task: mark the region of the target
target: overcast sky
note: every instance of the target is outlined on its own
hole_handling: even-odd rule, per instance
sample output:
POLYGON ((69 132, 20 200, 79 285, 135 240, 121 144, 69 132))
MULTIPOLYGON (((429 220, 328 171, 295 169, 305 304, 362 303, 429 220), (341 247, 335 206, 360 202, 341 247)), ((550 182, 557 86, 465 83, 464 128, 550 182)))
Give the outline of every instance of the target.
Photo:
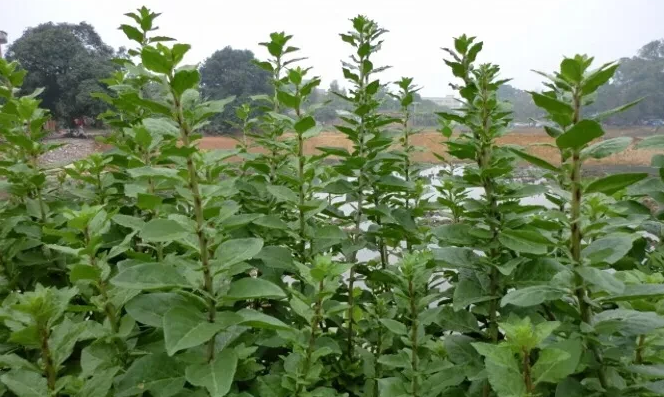
POLYGON ((199 63, 216 50, 228 46, 251 49, 261 59, 268 54, 257 42, 266 41, 270 32, 283 30, 295 36, 292 43, 302 49, 302 55, 309 58, 307 62, 323 80, 325 88, 334 79, 343 80, 339 62, 350 54, 350 47, 339 39, 338 33, 350 30, 349 18, 361 13, 377 21, 379 25, 389 30, 384 47, 374 64, 394 66, 384 74, 384 80, 395 80, 402 76, 412 76, 423 89, 423 96, 439 96, 451 93, 447 85, 452 77, 442 61, 443 54, 439 47, 452 46, 452 38, 464 33, 477 36, 486 43, 480 60, 500 64, 504 77, 514 78, 514 86, 525 89, 539 89, 540 79, 531 69, 549 71, 556 67, 563 55, 586 53, 603 62, 634 55, 641 46, 652 40, 664 38, 664 0, 469 0, 463 1, 418 0, 233 0, 0 0, 0 29, 8 32, 10 40, 19 37, 26 28, 46 21, 73 22, 87 21, 95 27, 106 43, 116 47, 130 44, 116 27, 127 20, 122 14, 144 5, 163 14, 158 20, 162 35, 168 35, 193 46, 187 62, 199 63))

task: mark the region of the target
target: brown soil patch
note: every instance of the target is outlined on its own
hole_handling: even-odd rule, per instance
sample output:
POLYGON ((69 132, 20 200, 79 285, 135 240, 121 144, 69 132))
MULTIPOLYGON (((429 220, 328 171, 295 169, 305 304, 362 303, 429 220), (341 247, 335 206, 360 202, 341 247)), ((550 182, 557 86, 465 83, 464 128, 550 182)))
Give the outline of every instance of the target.
MULTIPOLYGON (((498 139, 498 143, 502 145, 517 145, 527 148, 528 152, 552 163, 557 163, 559 159, 557 148, 545 145, 555 143, 545 132, 539 129, 518 129, 498 139)), ((440 161, 433 154, 445 155, 446 151, 443 144, 444 138, 440 133, 433 131, 424 131, 412 136, 412 144, 424 148, 421 152, 416 153, 414 157, 415 161, 430 163, 436 163, 440 161)), ((638 150, 631 147, 623 152, 600 160, 588 160, 587 165, 620 165, 649 166, 652 156, 659 151, 645 150, 638 150)), ((308 154, 317 153, 316 148, 321 146, 342 147, 350 150, 352 146, 351 142, 341 133, 333 132, 324 132, 306 142, 305 150, 308 154)), ((204 137, 200 142, 200 147, 207 150, 222 149, 234 149, 238 143, 233 137, 204 137)), ((635 129, 619 130, 607 130, 606 137, 627 136, 635 137, 635 143, 643 136, 647 136, 649 131, 645 131, 641 129, 635 129)))

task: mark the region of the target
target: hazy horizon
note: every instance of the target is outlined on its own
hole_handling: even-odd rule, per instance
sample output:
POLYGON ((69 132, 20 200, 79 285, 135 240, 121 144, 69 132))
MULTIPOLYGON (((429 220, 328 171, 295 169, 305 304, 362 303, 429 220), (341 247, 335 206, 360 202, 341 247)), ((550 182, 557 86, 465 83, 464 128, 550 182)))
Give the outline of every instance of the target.
POLYGON ((596 57, 597 64, 635 55, 637 50, 648 42, 664 37, 661 21, 664 10, 664 2, 655 0, 586 0, 582 2, 567 0, 514 0, 496 1, 478 0, 471 3, 442 5, 427 1, 415 0, 407 4, 393 0, 337 1, 319 1, 314 7, 311 1, 295 0, 279 4, 262 0, 228 3, 193 0, 186 2, 147 0, 118 0, 111 2, 72 0, 54 2, 47 0, 8 0, 0 17, 0 30, 8 31, 10 43, 21 35, 25 29, 50 21, 76 23, 84 21, 93 25, 104 41, 115 48, 132 45, 116 27, 128 20, 123 14, 144 5, 163 14, 158 20, 161 35, 171 36, 193 46, 186 62, 199 63, 214 52, 227 46, 252 50, 258 59, 264 59, 268 53, 257 43, 267 40, 269 33, 282 30, 294 35, 293 44, 301 49, 301 55, 310 58, 305 63, 314 68, 314 72, 323 78, 323 87, 327 88, 332 80, 344 81, 339 62, 350 54, 350 47, 337 35, 350 29, 349 18, 363 13, 389 31, 382 52, 376 58, 376 66, 388 64, 394 67, 383 74, 382 81, 393 81, 402 76, 413 76, 417 84, 423 86, 422 96, 439 97, 452 93, 447 84, 454 80, 443 61, 444 54, 439 47, 452 46, 452 38, 464 33, 476 36, 486 44, 479 60, 499 64, 504 78, 513 78, 512 85, 522 89, 539 89, 541 79, 531 69, 548 71, 555 68, 563 55, 586 53, 596 57))

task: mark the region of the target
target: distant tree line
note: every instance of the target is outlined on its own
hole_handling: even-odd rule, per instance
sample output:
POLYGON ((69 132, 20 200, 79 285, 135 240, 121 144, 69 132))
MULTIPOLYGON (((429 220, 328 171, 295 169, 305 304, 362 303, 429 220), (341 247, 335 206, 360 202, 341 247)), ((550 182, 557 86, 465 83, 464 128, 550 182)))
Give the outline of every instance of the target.
MULTIPOLYGON (((8 49, 7 58, 19 61, 28 73, 23 90, 31 92, 41 87, 43 104, 61 124, 70 125, 74 118, 85 116, 95 118, 107 110, 106 104, 90 95, 96 92, 109 92, 101 80, 118 68, 113 59, 128 56, 124 49, 116 50, 104 43, 93 27, 86 23, 74 24, 49 22, 26 30, 8 49)), ((597 102, 587 107, 587 113, 610 108, 644 97, 643 101, 634 107, 607 120, 609 124, 620 125, 642 124, 664 119, 664 40, 655 40, 642 47, 634 57, 620 59, 620 66, 613 80, 599 91, 597 102)), ((263 110, 255 97, 273 92, 270 81, 271 76, 255 64, 256 59, 252 51, 226 47, 215 52, 200 64, 202 94, 209 99, 220 99, 235 95, 235 102, 212 121, 208 128, 208 133, 224 134, 238 129, 239 120, 235 113, 240 105, 250 103, 256 116, 263 110)), ((325 89, 317 89, 309 99, 310 104, 319 104, 314 116, 320 123, 332 125, 348 110, 346 103, 338 95, 346 96, 346 90, 334 81, 325 89)), ((539 119, 542 115, 527 92, 505 84, 498 91, 499 96, 511 104, 515 122, 525 123, 539 119)), ((412 122, 415 126, 432 127, 437 124, 436 112, 445 109, 415 93, 412 122)), ((382 100, 381 113, 397 112, 399 103, 390 95, 391 85, 382 86, 377 96, 382 100)), ((145 95, 151 95, 148 89, 145 95)))

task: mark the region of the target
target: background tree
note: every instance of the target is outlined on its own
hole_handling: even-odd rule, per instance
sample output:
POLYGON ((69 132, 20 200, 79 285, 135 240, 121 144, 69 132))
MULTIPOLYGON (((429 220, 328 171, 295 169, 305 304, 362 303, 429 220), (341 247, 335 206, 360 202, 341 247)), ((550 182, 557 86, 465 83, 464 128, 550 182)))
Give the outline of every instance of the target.
POLYGON ((200 67, 202 95, 210 99, 223 99, 235 95, 235 101, 228 105, 222 113, 213 119, 208 132, 217 133, 232 130, 236 124, 240 122, 235 113, 236 109, 243 104, 250 102, 250 96, 261 94, 267 94, 271 92, 270 77, 269 73, 261 69, 254 64, 255 57, 252 51, 235 49, 229 46, 217 51, 204 61, 200 67))
POLYGON ((28 73, 23 88, 25 92, 31 92, 40 87, 44 88, 42 105, 51 111, 55 118, 68 124, 72 123, 75 117, 85 116, 94 117, 105 110, 105 105, 91 97, 90 93, 105 90, 98 81, 110 74, 114 68, 111 60, 115 55, 113 48, 105 44, 92 26, 84 22, 77 24, 62 23, 56 24, 49 22, 26 30, 8 49, 7 57, 11 60, 17 60, 28 73))

